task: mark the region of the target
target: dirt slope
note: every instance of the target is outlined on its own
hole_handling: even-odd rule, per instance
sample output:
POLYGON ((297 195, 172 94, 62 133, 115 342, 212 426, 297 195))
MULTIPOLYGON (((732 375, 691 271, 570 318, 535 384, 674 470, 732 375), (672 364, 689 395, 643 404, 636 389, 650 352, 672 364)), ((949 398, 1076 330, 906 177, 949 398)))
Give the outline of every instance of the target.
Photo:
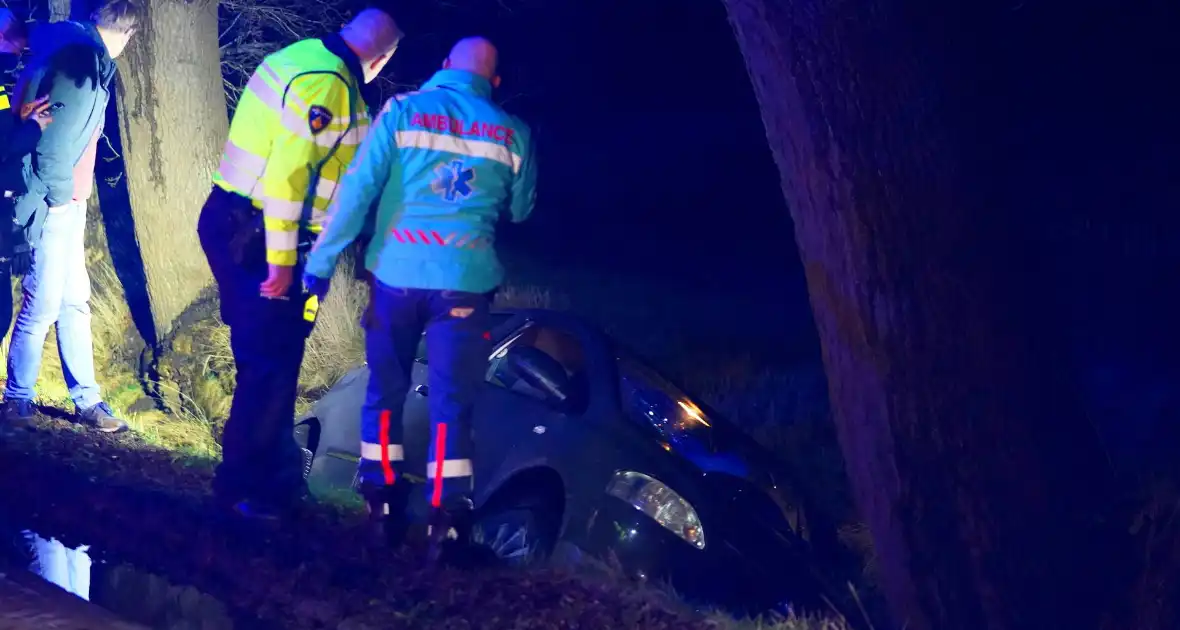
POLYGON ((37 432, 21 432, 0 438, 0 496, 6 508, 6 520, 71 545, 91 544, 91 556, 129 563, 182 584, 188 584, 224 602, 234 616, 254 627, 301 628, 445 628, 449 629, 506 628, 642 628, 664 630, 709 627, 713 624, 654 592, 633 586, 545 569, 526 572, 430 573, 418 569, 415 549, 376 555, 360 543, 359 517, 327 508, 308 515, 295 527, 278 528, 248 527, 218 516, 206 495, 211 468, 208 462, 187 462, 128 435, 111 437, 80 431, 63 421, 43 420, 37 432))

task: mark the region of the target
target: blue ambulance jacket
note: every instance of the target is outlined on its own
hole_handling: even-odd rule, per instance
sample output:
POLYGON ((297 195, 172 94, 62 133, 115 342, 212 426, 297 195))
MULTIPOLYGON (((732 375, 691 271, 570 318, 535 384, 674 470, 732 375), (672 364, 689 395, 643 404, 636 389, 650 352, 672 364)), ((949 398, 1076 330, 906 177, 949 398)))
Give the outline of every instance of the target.
POLYGON ((534 208, 537 171, 530 128, 491 100, 492 84, 486 78, 466 71, 446 69, 438 72, 418 91, 399 95, 387 101, 341 182, 324 228, 306 262, 306 273, 322 278, 332 277, 340 253, 363 232, 374 231, 365 254, 364 266, 382 283, 394 287, 475 292, 490 292, 503 282, 503 270, 494 249, 496 223, 503 214, 516 223, 525 220, 534 208))

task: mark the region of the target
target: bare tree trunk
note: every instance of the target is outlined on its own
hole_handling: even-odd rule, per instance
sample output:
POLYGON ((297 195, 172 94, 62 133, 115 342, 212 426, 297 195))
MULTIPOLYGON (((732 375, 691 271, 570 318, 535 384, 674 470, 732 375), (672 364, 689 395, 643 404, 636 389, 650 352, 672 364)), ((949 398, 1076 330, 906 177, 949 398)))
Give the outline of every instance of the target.
POLYGON ((1089 426, 1052 385, 1050 331, 1037 317, 1036 280, 1019 198, 1005 157, 1008 128, 981 125, 998 101, 972 105, 1003 87, 984 69, 1005 42, 997 26, 999 9, 973 10, 958 3, 894 0, 848 3, 789 0, 725 0, 753 82, 794 224, 820 339, 838 433, 860 510, 872 530, 884 587, 898 624, 917 630, 1012 630, 1043 627, 1091 627, 1103 599, 1082 578, 1102 571, 1093 548, 1080 543, 1096 533, 1086 517, 1104 498, 1105 468, 1089 426))
POLYGON ((120 89, 119 93, 120 129, 135 231, 142 253, 157 337, 166 335, 173 321, 212 280, 195 233, 196 218, 210 187, 211 177, 217 166, 228 126, 219 60, 217 1, 146 0, 147 19, 120 60, 120 89))
POLYGON ((55 22, 65 20, 70 18, 71 14, 71 0, 49 0, 48 4, 50 15, 49 22, 55 22))

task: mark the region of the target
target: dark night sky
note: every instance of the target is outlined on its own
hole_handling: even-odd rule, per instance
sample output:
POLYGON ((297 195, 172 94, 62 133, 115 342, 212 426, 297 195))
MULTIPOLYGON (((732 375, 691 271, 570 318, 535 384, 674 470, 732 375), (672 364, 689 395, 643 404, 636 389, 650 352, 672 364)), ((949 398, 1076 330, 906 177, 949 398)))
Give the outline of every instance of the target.
MULTIPOLYGON (((791 225, 748 75, 721 2, 678 2, 672 1, 570 3, 509 0, 449 5, 418 5, 398 15, 408 35, 388 69, 398 81, 417 84, 434 71, 458 37, 474 34, 491 36, 501 49, 504 84, 498 96, 533 127, 541 158, 538 208, 525 225, 502 229, 500 243, 512 277, 527 283, 627 281, 641 287, 646 299, 691 318, 679 304, 725 303, 730 314, 750 308, 781 323, 764 329, 777 340, 812 335, 806 294, 791 225)), ((708 328, 736 327, 714 318, 708 328)))
MULTIPOLYGON (((620 1, 574 3, 537 0, 502 0, 512 11, 491 0, 451 7, 431 4, 430 14, 406 15, 407 41, 392 66, 408 82, 426 77, 458 36, 480 33, 494 37, 502 48, 508 106, 531 122, 542 146, 541 196, 535 219, 523 229, 507 232, 505 242, 514 256, 525 252, 535 262, 512 267, 523 276, 537 269, 536 260, 615 277, 642 277, 659 301, 658 287, 717 301, 717 286, 731 285, 739 295, 724 295, 731 311, 752 320, 748 328, 769 336, 814 335, 791 227, 752 91, 721 2, 620 1)), ((1094 1, 1037 0, 975 7, 980 19, 1011 37, 1001 42, 983 42, 993 56, 981 59, 994 91, 963 105, 1011 133, 1003 158, 1015 181, 1028 182, 1029 235, 1037 240, 1036 261, 1049 270, 1043 292, 1053 295, 1071 350, 1061 363, 1118 424, 1132 415, 1158 419, 1175 414, 1157 399, 1180 374, 1180 300, 1174 299, 1180 268, 1175 81, 1171 79, 1178 43, 1172 35, 1179 5, 1174 0, 1094 1)))
POLYGON ((775 169, 743 62, 720 2, 678 3, 665 0, 640 3, 608 2, 538 9, 525 5, 508 12, 496 12, 482 27, 478 18, 455 23, 443 13, 428 33, 416 38, 412 30, 390 68, 400 78, 411 82, 432 72, 458 35, 487 32, 501 45, 504 83, 499 96, 533 127, 539 144, 542 171, 538 211, 513 245, 555 262, 589 264, 602 269, 633 272, 638 263, 653 271, 681 267, 686 276, 718 269, 733 272, 750 265, 787 267, 793 256, 780 245, 793 239, 775 169))

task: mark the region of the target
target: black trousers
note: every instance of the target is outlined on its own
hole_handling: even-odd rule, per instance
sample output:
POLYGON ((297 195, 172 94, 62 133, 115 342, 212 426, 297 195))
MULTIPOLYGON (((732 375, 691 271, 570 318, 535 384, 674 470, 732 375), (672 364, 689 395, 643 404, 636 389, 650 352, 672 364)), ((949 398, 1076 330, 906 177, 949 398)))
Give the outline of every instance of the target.
POLYGON ((222 438, 223 460, 216 472, 213 488, 220 497, 233 500, 245 498, 275 503, 290 502, 305 492, 300 452, 293 436, 298 379, 310 326, 302 317, 301 269, 295 269, 296 286, 286 301, 261 297, 259 287, 267 275, 264 240, 257 214, 247 198, 214 187, 201 213, 197 229, 201 244, 219 288, 223 321, 230 327, 231 347, 238 374, 230 412, 222 438))
MULTIPOLYGON (((0 324, 3 328, 0 332, 0 342, 7 335, 13 321, 14 309, 14 303, 11 271, 12 267, 11 258, 13 254, 13 245, 7 231, 0 236, 4 240, 0 245, 0 255, 7 260, 0 262, 0 324)), ((14 211, 14 204, 11 198, 0 197, 0 220, 4 230, 11 230, 14 211)), ((4 191, 0 190, 0 195, 4 191)))
POLYGON ((365 319, 367 360, 371 372, 362 414, 362 447, 358 473, 363 492, 392 485, 404 474, 403 408, 411 381, 413 363, 423 332, 426 336, 429 383, 428 401, 431 424, 430 450, 425 471, 408 471, 424 475, 430 505, 440 507, 459 497, 469 496, 473 485, 471 416, 473 404, 486 370, 490 342, 487 338, 490 321, 491 294, 395 288, 374 282, 365 319))

